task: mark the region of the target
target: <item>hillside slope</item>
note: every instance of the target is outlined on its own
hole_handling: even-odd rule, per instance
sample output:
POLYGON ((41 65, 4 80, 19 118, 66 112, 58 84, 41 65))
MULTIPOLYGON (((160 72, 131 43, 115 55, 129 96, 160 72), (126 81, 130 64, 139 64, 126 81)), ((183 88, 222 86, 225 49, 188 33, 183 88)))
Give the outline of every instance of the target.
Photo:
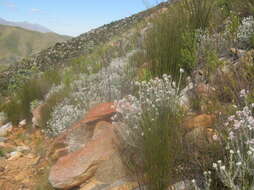
POLYGON ((4 25, 0 25, 0 64, 8 64, 13 63, 20 60, 22 58, 31 55, 40 51, 41 50, 53 45, 57 42, 62 42, 67 40, 71 38, 67 36, 63 36, 53 33, 43 33, 31 31, 17 27, 8 26, 4 25))

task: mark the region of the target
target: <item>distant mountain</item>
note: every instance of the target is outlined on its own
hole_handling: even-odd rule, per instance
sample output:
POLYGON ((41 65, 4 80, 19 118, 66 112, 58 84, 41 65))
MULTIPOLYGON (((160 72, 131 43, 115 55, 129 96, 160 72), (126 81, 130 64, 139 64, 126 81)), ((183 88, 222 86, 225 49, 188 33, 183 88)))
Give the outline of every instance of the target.
POLYGON ((8 21, 4 19, 0 18, 0 24, 2 25, 15 26, 20 27, 25 29, 39 32, 43 33, 47 33, 52 32, 52 31, 45 27, 37 24, 33 24, 28 22, 14 22, 8 21))
POLYGON ((63 42, 71 38, 71 37, 67 36, 63 36, 53 33, 42 33, 24 29, 23 28, 4 25, 0 25, 0 64, 1 66, 16 62, 27 56, 34 54, 44 49, 54 45, 55 43, 59 42, 63 42))

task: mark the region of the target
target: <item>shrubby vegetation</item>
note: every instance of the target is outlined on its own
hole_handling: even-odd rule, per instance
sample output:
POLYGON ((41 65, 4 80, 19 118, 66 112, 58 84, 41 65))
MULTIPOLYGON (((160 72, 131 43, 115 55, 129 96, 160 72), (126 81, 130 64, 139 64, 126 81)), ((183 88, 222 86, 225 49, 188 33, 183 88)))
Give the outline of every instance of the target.
MULTIPOLYGON (((91 74, 80 74, 76 80, 72 81, 67 91, 69 95, 60 96, 63 98, 54 105, 50 104, 50 108, 52 109, 52 112, 45 112, 47 113, 51 113, 50 118, 47 124, 47 128, 53 131, 53 135, 57 135, 79 119, 84 116, 84 114, 89 108, 97 103, 104 102, 108 102, 116 100, 122 98, 126 93, 131 91, 132 85, 133 84, 131 76, 135 70, 128 70, 128 57, 133 54, 129 53, 127 57, 119 58, 113 61, 109 66, 102 69, 97 73, 91 74)), ((54 95, 54 87, 49 93, 54 95)), ((46 95, 49 97, 51 95, 46 95)))
POLYGON ((154 26, 147 36, 146 43, 145 47, 146 57, 148 61, 151 73, 153 77, 157 76, 161 76, 165 73, 172 75, 173 79, 180 75, 179 74, 180 67, 184 69, 189 76, 190 74, 197 64, 197 44, 198 40, 197 35, 200 30, 203 31, 210 27, 212 23, 212 14, 215 10, 215 0, 197 0, 193 1, 185 0, 176 3, 170 7, 168 11, 167 11, 157 18, 156 18, 154 22, 154 26))
POLYGON ((162 189, 166 189, 170 183, 170 179, 173 177, 181 149, 181 144, 182 132, 180 126, 183 113, 179 104, 179 88, 172 80, 171 76, 163 75, 163 79, 156 78, 147 82, 136 83, 138 90, 137 96, 130 95, 119 101, 116 101, 115 104, 118 114, 113 117, 114 120, 120 122, 121 127, 120 134, 123 141, 124 152, 123 153, 129 167, 139 178, 140 175, 139 181, 142 186, 148 183, 148 187, 153 190, 162 189), (141 176, 146 173, 146 180, 141 176))
MULTIPOLYGON (((166 11, 154 17, 141 44, 135 45, 127 43, 120 47, 107 45, 99 47, 92 53, 86 56, 81 56, 70 61, 69 67, 61 70, 43 73, 37 78, 26 80, 15 92, 5 104, 1 105, 0 110, 5 112, 9 120, 15 123, 24 118, 30 119, 32 110, 39 105, 43 105, 42 110, 42 119, 39 124, 48 134, 56 136, 81 118, 87 110, 97 103, 114 101, 118 113, 113 119, 120 124, 119 132, 122 142, 122 157, 130 170, 138 177, 141 187, 147 186, 149 190, 164 190, 179 176, 185 179, 195 178, 194 182, 196 190, 203 186, 207 190, 228 189, 239 190, 248 190, 253 188, 253 125, 253 108, 249 104, 253 102, 254 84, 253 52, 244 52, 254 47, 254 30, 253 9, 254 5, 252 0, 182 0, 171 4, 166 11), (191 149, 183 140, 186 134, 182 127, 185 116, 180 99, 187 84, 193 87, 190 112, 213 114, 217 121, 214 128, 208 130, 218 133, 220 141, 219 146, 209 147, 203 151, 191 149), (205 96, 196 93, 195 89, 199 83, 204 83, 209 90, 205 96), (135 47, 141 48, 129 54, 124 54, 135 47), (227 123, 223 125, 225 118, 233 114, 227 123), (179 168, 184 169, 185 175, 179 172, 179 168), (211 166, 215 159, 219 161, 211 166), (194 174, 198 172, 199 180, 194 174), (244 110, 235 113, 236 109, 244 110), (204 168, 205 174, 200 173, 204 168), (124 57, 111 60, 120 56, 124 57), (222 149, 225 144, 226 150, 222 149)), ((141 38, 136 34, 130 41, 141 38)))
POLYGON ((24 119, 31 119, 31 103, 36 100, 43 100, 45 95, 50 87, 54 84, 55 84, 59 83, 60 79, 60 77, 57 72, 51 71, 49 71, 40 76, 40 74, 38 77, 28 80, 24 83, 12 94, 7 102, 1 106, 1 110, 2 110, 6 113, 9 120, 16 124, 21 120, 24 119))

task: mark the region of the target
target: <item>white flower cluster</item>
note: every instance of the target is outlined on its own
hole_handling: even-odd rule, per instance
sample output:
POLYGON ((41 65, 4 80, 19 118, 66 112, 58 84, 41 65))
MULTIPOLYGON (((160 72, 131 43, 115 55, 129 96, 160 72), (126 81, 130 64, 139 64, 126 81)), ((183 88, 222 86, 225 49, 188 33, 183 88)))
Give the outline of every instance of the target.
POLYGON ((251 37, 252 36, 254 35, 254 20, 253 16, 248 16, 250 17, 247 17, 242 20, 242 24, 240 26, 238 30, 237 36, 239 41, 242 45, 248 44, 251 37))
POLYGON ((219 54, 220 54, 235 46, 236 45, 240 47, 241 48, 246 48, 250 42, 250 38, 254 35, 254 19, 251 15, 250 17, 247 17, 242 20, 242 24, 236 30, 236 34, 233 34, 231 30, 230 29, 230 25, 232 24, 230 20, 226 23, 225 30, 221 32, 217 33, 212 33, 212 34, 207 31, 197 30, 196 33, 197 38, 199 43, 198 44, 198 51, 199 57, 200 57, 204 56, 207 52, 214 51, 219 54))
POLYGON ((224 185, 233 190, 252 189, 254 188, 254 184, 252 182, 254 175, 254 119, 252 110, 254 105, 244 107, 242 111, 237 111, 236 114, 229 117, 225 125, 229 128, 228 140, 228 144, 226 148, 229 154, 229 157, 226 162, 224 165, 220 159, 217 163, 213 163, 213 167, 216 171, 219 177, 224 184, 224 185))
POLYGON ((48 129, 47 133, 51 135, 55 136, 65 131, 66 128, 69 127, 81 118, 81 117, 84 113, 85 110, 81 109, 77 106, 71 104, 68 100, 69 99, 65 99, 64 101, 57 105, 54 109, 53 113, 51 114, 51 118, 47 123, 48 129))
POLYGON ((121 131, 121 135, 127 143, 132 146, 138 146, 138 141, 140 136, 144 136, 144 132, 139 124, 142 119, 142 115, 144 112, 150 116, 151 116, 151 120, 155 120, 160 113, 161 109, 170 107, 170 109, 177 111, 178 107, 177 106, 179 95, 175 82, 172 81, 171 76, 167 75, 163 75, 163 78, 156 78, 151 80, 147 82, 144 81, 135 83, 138 89, 138 93, 137 96, 130 95, 126 97, 119 101, 115 101, 115 106, 118 113, 112 119, 116 121, 120 121, 123 126, 124 124, 124 130, 121 131))

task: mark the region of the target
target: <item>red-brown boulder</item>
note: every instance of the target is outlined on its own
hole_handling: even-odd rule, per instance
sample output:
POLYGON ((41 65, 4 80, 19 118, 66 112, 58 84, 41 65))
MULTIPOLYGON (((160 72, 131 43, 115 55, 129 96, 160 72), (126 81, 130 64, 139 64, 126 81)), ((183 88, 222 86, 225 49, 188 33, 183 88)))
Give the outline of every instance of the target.
MULTIPOLYGON (((96 171, 101 167, 107 163, 117 151, 116 152, 115 144, 117 140, 114 130, 115 126, 107 122, 99 122, 94 129, 93 137, 91 139, 84 147, 63 157, 60 158, 57 162, 51 169, 49 177, 50 182, 54 188, 67 189, 80 185, 90 179, 96 175, 96 171)), ((108 168, 114 168, 113 166, 108 168)), ((108 175, 110 176, 110 172, 108 175)))

